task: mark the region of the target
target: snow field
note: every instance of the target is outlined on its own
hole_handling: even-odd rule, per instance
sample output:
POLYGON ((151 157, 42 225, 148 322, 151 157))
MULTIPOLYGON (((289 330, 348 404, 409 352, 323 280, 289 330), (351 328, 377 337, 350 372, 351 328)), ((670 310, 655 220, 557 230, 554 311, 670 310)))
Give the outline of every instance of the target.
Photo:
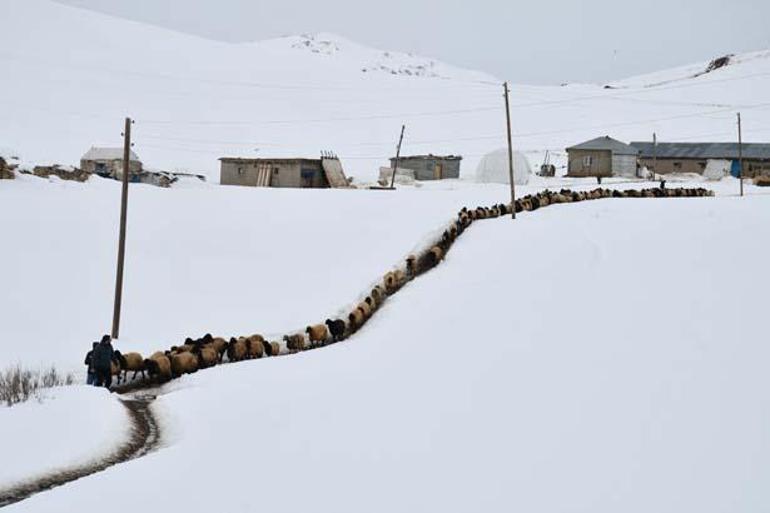
MULTIPOLYGON (((764 484, 768 476, 768 379, 763 365, 769 355, 764 339, 762 292, 770 280, 750 266, 734 265, 742 256, 766 253, 766 242, 756 235, 770 220, 764 197, 654 200, 613 199, 553 206, 519 218, 514 231, 503 219, 476 223, 450 251, 445 264, 403 288, 352 340, 317 351, 213 369, 177 380, 157 404, 174 426, 171 447, 95 478, 39 496, 17 506, 15 511, 95 507, 101 494, 117 494, 128 482, 159 508, 248 510, 258 507, 279 511, 509 510, 572 511, 761 511, 769 498, 764 484), (231 491, 223 494, 188 494, 190 486, 231 491)), ((128 510, 130 504, 115 504, 116 511, 128 510)))
POLYGON ((0 407, 0 451, 3 463, 0 467, 0 490, 14 484, 38 477, 51 471, 64 470, 76 465, 89 463, 110 455, 115 448, 128 439, 130 431, 129 419, 117 397, 104 390, 86 386, 68 386, 46 390, 41 401, 33 399, 10 407, 0 407))

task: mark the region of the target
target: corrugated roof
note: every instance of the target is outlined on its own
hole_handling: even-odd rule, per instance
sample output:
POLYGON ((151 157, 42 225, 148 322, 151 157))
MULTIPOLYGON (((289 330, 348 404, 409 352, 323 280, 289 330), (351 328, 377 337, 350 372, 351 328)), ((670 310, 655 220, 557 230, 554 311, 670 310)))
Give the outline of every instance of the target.
MULTIPOLYGON (((123 148, 92 147, 81 157, 81 160, 122 160, 124 152, 123 148)), ((139 162, 140 160, 136 153, 130 150, 130 160, 139 162)))
POLYGON ((604 136, 593 139, 577 145, 566 148, 567 151, 572 150, 591 150, 610 151, 614 154, 621 155, 636 155, 639 153, 638 149, 608 136, 604 136))
MULTIPOLYGON (((428 155, 412 155, 400 156, 398 160, 417 159, 430 159, 453 160, 461 160, 463 156, 449 155, 444 156, 440 155, 426 154, 428 155)), ((390 160, 394 160, 396 158, 392 156, 390 160)))
POLYGON ((258 158, 254 157, 222 157, 217 160, 224 162, 245 162, 250 163, 273 162, 285 163, 292 162, 310 161, 320 163, 322 159, 321 158, 307 157, 298 157, 276 158, 266 158, 262 157, 258 158))
MULTIPOLYGON (((632 142, 631 145, 640 150, 642 158, 652 158, 654 154, 659 158, 704 159, 724 159, 733 160, 738 159, 738 143, 710 143, 706 142, 700 143, 664 143, 658 142, 653 150, 653 142, 632 142)), ((742 143, 742 149, 743 159, 770 160, 770 144, 756 143, 742 143)))

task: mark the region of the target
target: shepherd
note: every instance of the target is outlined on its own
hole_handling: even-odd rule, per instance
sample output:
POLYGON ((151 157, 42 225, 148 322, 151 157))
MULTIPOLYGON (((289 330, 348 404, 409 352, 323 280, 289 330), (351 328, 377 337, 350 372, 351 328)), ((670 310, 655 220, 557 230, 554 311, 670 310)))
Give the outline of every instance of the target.
POLYGON ((89 385, 95 385, 96 381, 96 377, 93 362, 93 354, 99 344, 98 342, 92 342, 92 348, 86 355, 84 363, 87 367, 87 379, 86 383, 89 385))
POLYGON ((107 388, 111 387, 112 381, 111 364, 114 354, 113 348, 111 344, 111 337, 108 335, 104 335, 99 343, 94 349, 92 355, 92 363, 94 368, 96 380, 95 386, 103 386, 107 388))

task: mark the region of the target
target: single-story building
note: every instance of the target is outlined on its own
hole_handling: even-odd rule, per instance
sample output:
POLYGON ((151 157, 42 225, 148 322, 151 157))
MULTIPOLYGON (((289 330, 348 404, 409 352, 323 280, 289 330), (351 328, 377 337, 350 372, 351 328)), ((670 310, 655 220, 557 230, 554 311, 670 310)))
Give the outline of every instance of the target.
MULTIPOLYGON (((678 173, 703 173, 709 160, 722 160, 733 161, 734 175, 738 175, 738 166, 739 152, 737 143, 690 143, 632 142, 631 145, 640 151, 640 164, 659 174, 678 173)), ((743 143, 741 147, 744 169, 743 177, 753 177, 759 175, 770 175, 770 144, 756 143, 743 143)))
MULTIPOLYGON (((93 173, 103 177, 118 179, 122 179, 123 173, 123 160, 124 152, 123 148, 93 147, 81 157, 80 164, 80 169, 87 173, 93 173)), ((131 176, 142 173, 142 163, 136 153, 130 150, 129 169, 131 176)))
MULTIPOLYGON (((460 174, 460 165, 462 157, 453 155, 443 156, 429 155, 416 155, 399 157, 398 162, 398 168, 413 170, 415 175, 416 180, 435 180, 453 178, 459 178, 460 174)), ((396 166, 396 158, 390 158, 391 170, 396 166)))
POLYGON ((225 157, 219 159, 221 163, 220 184, 263 187, 302 188, 316 188, 347 187, 348 183, 339 160, 335 157, 325 157, 317 159, 309 158, 247 158, 225 157))
POLYGON ((574 146, 566 148, 568 156, 568 169, 567 176, 578 177, 637 176, 638 149, 608 136, 596 138, 574 146))

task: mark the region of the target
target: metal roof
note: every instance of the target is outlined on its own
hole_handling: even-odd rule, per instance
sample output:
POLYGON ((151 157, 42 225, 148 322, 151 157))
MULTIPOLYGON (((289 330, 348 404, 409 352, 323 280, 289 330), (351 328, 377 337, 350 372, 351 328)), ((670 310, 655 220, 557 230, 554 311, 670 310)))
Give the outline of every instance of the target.
MULTIPOLYGON (((427 159, 454 160, 461 160, 463 156, 449 155, 444 156, 440 155, 426 154, 428 155, 414 155, 400 156, 399 160, 418 159, 429 160, 427 159)), ((390 160, 394 160, 396 158, 392 156, 390 160)))
POLYGON ((608 136, 604 136, 593 139, 577 145, 566 148, 567 151, 574 150, 590 150, 609 151, 614 154, 623 155, 636 155, 639 153, 638 149, 608 136))
MULTIPOLYGON (((81 160, 88 160, 92 161, 101 160, 123 160, 124 151, 123 148, 92 147, 81 157, 81 160)), ((130 150, 130 160, 139 162, 140 160, 136 153, 130 150)))
MULTIPOLYGON (((639 149, 643 158, 652 158, 655 154, 658 158, 701 159, 724 159, 733 160, 738 159, 738 143, 732 143, 661 143, 657 143, 654 150, 652 142, 632 142, 631 145, 639 149)), ((770 144, 756 143, 742 143, 742 155, 744 159, 759 160, 770 160, 770 144)))
POLYGON ((285 158, 243 157, 222 157, 217 159, 222 162, 231 163, 262 163, 267 162, 282 163, 305 162, 311 162, 320 163, 322 159, 319 157, 315 158, 311 157, 289 157, 285 158))

